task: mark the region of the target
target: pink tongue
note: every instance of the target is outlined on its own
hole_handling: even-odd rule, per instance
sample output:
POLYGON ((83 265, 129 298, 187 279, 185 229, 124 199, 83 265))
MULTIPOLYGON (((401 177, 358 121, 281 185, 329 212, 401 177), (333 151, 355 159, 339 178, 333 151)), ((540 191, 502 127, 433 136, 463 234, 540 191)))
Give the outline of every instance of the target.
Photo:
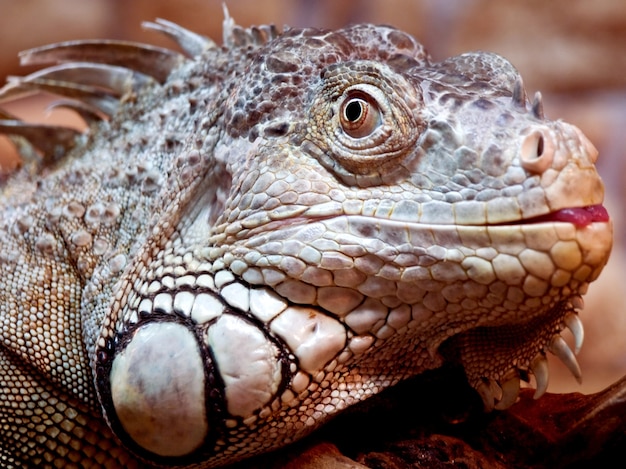
POLYGON ((609 219, 609 214, 603 205, 592 205, 587 207, 577 208, 568 208, 559 210, 546 216, 549 220, 556 221, 568 222, 580 227, 586 226, 593 222, 607 222, 609 219))

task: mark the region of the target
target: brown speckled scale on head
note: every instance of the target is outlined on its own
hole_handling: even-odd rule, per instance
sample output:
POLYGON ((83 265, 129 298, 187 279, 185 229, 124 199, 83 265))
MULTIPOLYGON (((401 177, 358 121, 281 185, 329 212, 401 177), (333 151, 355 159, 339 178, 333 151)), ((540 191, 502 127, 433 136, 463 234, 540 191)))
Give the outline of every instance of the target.
POLYGON ((227 15, 222 46, 164 20, 146 25, 177 40, 183 53, 122 42, 75 42, 26 51, 25 64, 63 63, 9 83, 0 95, 4 100, 29 90, 55 91, 91 125, 86 135, 25 123, 0 112, 0 131, 11 135, 23 154, 23 166, 0 183, 0 326, 1 416, 7 423, 0 431, 0 462, 15 466, 52 465, 216 467, 280 447, 305 436, 338 412, 406 378, 451 361, 459 362, 489 409, 513 405, 521 380, 534 373, 539 397, 547 386, 546 352, 555 353, 579 379, 578 363, 559 333, 567 327, 574 333, 576 350, 582 343, 582 327, 577 315, 588 283, 598 277, 608 257, 612 241, 611 224, 603 204, 603 185, 594 167, 597 152, 577 127, 544 119, 540 94, 529 104, 518 72, 505 59, 489 53, 470 53, 433 63, 416 39, 387 26, 359 25, 333 31, 238 27, 227 15))
POLYGON ((392 28, 375 27, 371 25, 358 25, 339 32, 310 29, 301 30, 289 29, 282 34, 281 40, 253 59, 238 87, 238 92, 230 98, 225 115, 228 132, 237 137, 249 135, 252 140, 260 134, 257 125, 262 128, 268 123, 275 124, 276 120, 298 117, 305 118, 306 100, 309 96, 305 91, 321 80, 320 74, 331 65, 366 58, 374 62, 389 60, 391 54, 415 60, 414 65, 426 64, 428 59, 423 47, 411 37, 392 28))

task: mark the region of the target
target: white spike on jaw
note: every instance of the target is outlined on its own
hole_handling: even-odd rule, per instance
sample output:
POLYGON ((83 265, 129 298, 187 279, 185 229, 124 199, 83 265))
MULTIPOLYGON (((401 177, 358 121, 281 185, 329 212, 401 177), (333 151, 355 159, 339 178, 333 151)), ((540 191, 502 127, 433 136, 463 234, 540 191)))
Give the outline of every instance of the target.
POLYGON ((573 308, 577 310, 581 310, 584 309, 584 300, 582 296, 578 295, 574 295, 569 298, 569 301, 573 308))
POLYGON ((493 379, 485 378, 475 387, 480 396, 483 401, 485 411, 489 412, 493 410, 503 410, 508 408, 516 402, 520 391, 520 385, 521 383, 519 374, 515 369, 506 375, 502 385, 493 379))
POLYGON ((495 407, 495 398, 491 386, 484 381, 481 381, 479 385, 475 387, 481 398, 483 402, 484 406, 484 410, 487 412, 491 412, 495 407))
POLYGON ((535 377, 536 385, 536 389, 532 399, 539 399, 546 391, 548 387, 549 379, 549 373, 548 362, 544 353, 540 353, 530 362, 530 368, 535 377))
POLYGON ((507 378, 506 376, 502 385, 501 384, 502 394, 500 400, 496 403, 494 408, 498 410, 503 410, 508 408, 513 405, 516 401, 518 397, 520 390, 520 378, 518 373, 514 370, 507 378))
MULTIPOLYGON (((514 369, 506 373, 504 377, 497 381, 491 378, 483 377, 478 384, 474 386, 483 400, 485 411, 500 410, 506 409, 515 403, 519 395, 522 376, 528 371, 535 376, 536 388, 532 399, 538 399, 546 393, 549 382, 549 370, 548 361, 544 350, 538 353, 529 363, 528 370, 514 369)), ((568 369, 580 385, 582 382, 582 373, 575 356, 580 351, 584 337, 584 331, 582 323, 574 310, 569 310, 563 318, 564 325, 572 332, 574 340, 574 352, 568 345, 564 339, 558 334, 553 336, 546 349, 556 356, 568 369)), ((569 307, 582 308, 582 297, 575 296, 570 299, 569 307)))
POLYGON ((582 382, 582 376, 580 368, 574 354, 565 341, 560 335, 555 335, 547 349, 562 361, 576 379, 580 385, 582 382))
POLYGON ((583 325, 578 315, 574 312, 570 312, 564 317, 564 321, 566 326, 571 332, 574 338, 574 353, 576 356, 580 352, 584 339, 584 330, 583 325))

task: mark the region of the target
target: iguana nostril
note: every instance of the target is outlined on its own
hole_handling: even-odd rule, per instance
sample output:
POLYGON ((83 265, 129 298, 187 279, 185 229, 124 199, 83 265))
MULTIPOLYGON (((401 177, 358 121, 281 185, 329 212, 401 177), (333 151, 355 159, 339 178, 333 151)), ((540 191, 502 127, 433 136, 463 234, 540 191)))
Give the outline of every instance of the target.
POLYGON ((526 136, 521 146, 520 154, 521 166, 528 171, 534 173, 542 173, 552 165, 554 153, 555 149, 551 139, 538 129, 526 136))
POLYGON ((544 140, 543 136, 539 136, 537 144, 537 155, 539 158, 543 155, 544 149, 544 140))

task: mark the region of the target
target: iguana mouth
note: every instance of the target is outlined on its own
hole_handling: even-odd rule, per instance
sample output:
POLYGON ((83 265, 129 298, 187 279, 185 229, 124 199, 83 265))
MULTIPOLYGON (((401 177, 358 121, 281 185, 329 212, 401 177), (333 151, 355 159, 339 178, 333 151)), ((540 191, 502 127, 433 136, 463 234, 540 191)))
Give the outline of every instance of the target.
POLYGON ((515 222, 505 224, 526 224, 548 222, 564 222, 571 223, 581 228, 585 227, 594 222, 608 222, 610 219, 608 212, 602 204, 596 204, 583 207, 564 208, 550 213, 515 222))

